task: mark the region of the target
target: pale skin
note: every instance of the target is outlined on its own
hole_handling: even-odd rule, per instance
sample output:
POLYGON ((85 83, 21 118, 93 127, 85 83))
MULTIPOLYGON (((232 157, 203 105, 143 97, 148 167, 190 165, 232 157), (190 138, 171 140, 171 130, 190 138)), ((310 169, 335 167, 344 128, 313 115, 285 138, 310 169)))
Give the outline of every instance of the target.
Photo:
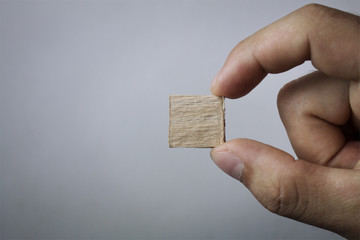
POLYGON ((214 95, 223 96, 231 99, 242 97, 252 90, 269 73, 281 73, 310 60, 317 71, 286 84, 280 91, 278 97, 278 107, 280 116, 298 159, 285 152, 268 145, 248 139, 234 139, 211 150, 211 156, 214 161, 223 171, 243 183, 263 206, 274 213, 329 230, 349 239, 360 239, 360 145, 359 137, 360 115, 360 58, 360 21, 358 16, 319 5, 311 4, 299 9, 266 27, 239 43, 230 53, 224 65, 212 82, 211 90, 214 95))

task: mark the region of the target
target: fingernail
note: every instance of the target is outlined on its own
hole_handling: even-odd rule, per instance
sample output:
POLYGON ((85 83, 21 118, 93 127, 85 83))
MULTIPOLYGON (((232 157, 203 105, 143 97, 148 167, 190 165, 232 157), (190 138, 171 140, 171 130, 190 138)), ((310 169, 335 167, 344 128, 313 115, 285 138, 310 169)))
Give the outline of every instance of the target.
POLYGON ((212 91, 214 90, 216 86, 221 73, 221 69, 216 75, 212 81, 210 88, 211 92, 212 91))
POLYGON ((214 149, 211 153, 211 157, 216 164, 220 168, 226 173, 232 177, 240 181, 242 181, 244 166, 243 162, 238 156, 227 150, 220 150, 214 149))

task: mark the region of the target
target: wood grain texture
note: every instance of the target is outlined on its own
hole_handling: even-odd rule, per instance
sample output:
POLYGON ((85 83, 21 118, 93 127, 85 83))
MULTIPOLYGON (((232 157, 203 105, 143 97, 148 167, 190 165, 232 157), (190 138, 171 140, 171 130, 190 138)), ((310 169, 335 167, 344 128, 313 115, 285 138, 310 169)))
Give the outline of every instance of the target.
POLYGON ((201 148, 214 147, 225 142, 224 98, 211 95, 171 95, 169 99, 169 147, 182 147, 201 148))

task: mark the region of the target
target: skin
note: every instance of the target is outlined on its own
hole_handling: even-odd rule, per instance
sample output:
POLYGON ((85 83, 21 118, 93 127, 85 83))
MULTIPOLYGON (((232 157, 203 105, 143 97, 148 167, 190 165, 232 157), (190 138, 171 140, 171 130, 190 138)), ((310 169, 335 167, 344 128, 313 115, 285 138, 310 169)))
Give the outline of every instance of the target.
POLYGON ((360 114, 360 96, 359 65, 360 21, 358 16, 312 3, 297 10, 257 32, 239 43, 230 53, 224 65, 212 82, 211 90, 214 95, 223 96, 234 99, 244 96, 260 83, 268 73, 281 73, 310 59, 317 71, 286 84, 280 91, 278 97, 278 107, 280 116, 298 159, 296 159, 287 153, 268 145, 248 139, 234 139, 211 150, 211 156, 215 163, 226 173, 242 182, 263 206, 274 213, 329 230, 349 239, 360 239, 360 146, 359 138, 360 114))

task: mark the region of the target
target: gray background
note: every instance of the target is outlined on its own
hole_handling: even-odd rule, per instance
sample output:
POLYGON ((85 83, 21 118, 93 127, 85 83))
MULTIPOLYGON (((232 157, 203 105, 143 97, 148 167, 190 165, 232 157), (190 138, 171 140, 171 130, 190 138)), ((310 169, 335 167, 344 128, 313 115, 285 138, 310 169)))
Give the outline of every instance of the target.
MULTIPOLYGON (((245 187, 219 170, 209 157, 209 149, 169 149, 167 144, 168 130, 168 95, 173 94, 209 94, 210 82, 223 63, 227 55, 236 43, 257 30, 303 5, 309 1, 220 1, 0 1, 0 238, 9 239, 185 239, 339 239, 335 234, 271 214, 258 203, 245 187)), ((256 139, 293 153, 276 109, 276 96, 283 83, 314 70, 310 62, 283 74, 271 75, 244 99, 227 101, 227 138, 244 137, 256 139)), ((358 14, 360 10, 359 1, 322 1, 328 5, 358 14)))

